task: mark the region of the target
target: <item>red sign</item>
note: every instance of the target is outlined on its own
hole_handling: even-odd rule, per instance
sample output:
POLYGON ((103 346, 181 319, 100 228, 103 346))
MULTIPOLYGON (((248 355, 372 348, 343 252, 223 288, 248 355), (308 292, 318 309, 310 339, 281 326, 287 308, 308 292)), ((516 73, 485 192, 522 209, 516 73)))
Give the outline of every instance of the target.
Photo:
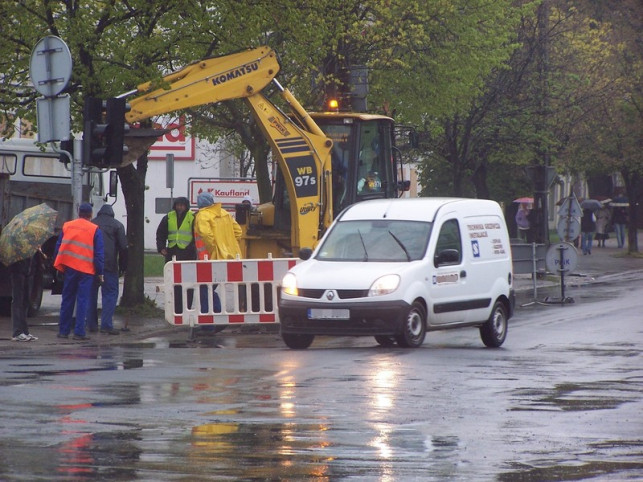
MULTIPOLYGON (((165 125, 155 121, 154 128, 161 129, 171 129, 166 134, 162 136, 150 147, 149 160, 165 160, 167 154, 174 154, 174 160, 195 160, 195 139, 185 134, 185 117, 183 116, 178 119, 174 119, 165 125)), ((170 120, 167 118, 162 118, 162 120, 170 120)))

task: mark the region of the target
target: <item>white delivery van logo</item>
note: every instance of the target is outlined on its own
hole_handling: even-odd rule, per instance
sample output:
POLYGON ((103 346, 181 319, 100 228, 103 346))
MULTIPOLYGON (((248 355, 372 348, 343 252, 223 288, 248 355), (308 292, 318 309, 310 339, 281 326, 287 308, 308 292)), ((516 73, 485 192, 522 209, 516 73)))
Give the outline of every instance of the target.
POLYGON ((480 248, 478 240, 472 240, 471 242, 473 254, 474 258, 479 258, 480 256, 480 248))

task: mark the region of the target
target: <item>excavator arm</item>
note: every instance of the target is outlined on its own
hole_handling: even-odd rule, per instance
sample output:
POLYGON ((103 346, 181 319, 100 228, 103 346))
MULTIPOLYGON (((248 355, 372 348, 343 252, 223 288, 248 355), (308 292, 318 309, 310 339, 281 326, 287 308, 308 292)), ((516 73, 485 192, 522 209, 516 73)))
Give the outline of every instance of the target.
POLYGON ((164 77, 157 87, 149 82, 139 85, 136 91, 142 95, 128 101, 132 109, 126 114, 126 120, 131 123, 191 107, 234 99, 244 99, 249 107, 271 147, 285 181, 291 207, 291 230, 290 243, 293 254, 297 254, 300 248, 315 246, 321 233, 333 220, 332 208, 331 157, 332 141, 327 137, 293 95, 274 79, 280 68, 275 52, 266 46, 250 50, 221 57, 202 60, 164 77), (262 92, 272 81, 290 110, 289 116, 271 102, 262 92))

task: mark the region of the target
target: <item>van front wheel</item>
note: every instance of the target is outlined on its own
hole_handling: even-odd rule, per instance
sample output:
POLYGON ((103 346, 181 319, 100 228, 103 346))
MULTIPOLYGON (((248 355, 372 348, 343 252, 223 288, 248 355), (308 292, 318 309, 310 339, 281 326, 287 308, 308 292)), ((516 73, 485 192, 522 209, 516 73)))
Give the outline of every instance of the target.
POLYGON ((312 343, 314 339, 314 335, 302 334, 292 334, 282 333, 281 335, 283 340, 288 347, 292 349, 307 349, 312 343))
POLYGON ((426 311, 421 303, 415 301, 411 306, 408 311, 402 327, 402 334, 396 336, 395 338, 399 346, 407 348, 417 348, 423 344, 426 333, 426 311))
POLYGON ((487 347, 496 348, 501 346, 505 340, 507 333, 508 325, 508 321, 506 309, 503 303, 497 300, 489 318, 480 328, 480 333, 482 341, 487 347))

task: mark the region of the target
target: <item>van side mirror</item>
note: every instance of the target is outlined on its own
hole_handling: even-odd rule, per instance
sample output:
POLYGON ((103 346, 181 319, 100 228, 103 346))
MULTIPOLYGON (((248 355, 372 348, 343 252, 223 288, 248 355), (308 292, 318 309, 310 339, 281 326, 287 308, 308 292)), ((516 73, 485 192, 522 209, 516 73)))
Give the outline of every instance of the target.
POLYGON ((446 249, 439 252, 434 258, 434 265, 437 266, 448 264, 454 264, 459 263, 460 259, 460 254, 458 250, 454 249, 446 249))
POLYGON ((404 180, 402 181, 398 181, 398 191, 401 192, 405 192, 410 190, 410 181, 408 180, 404 180))
POLYGON ((310 248, 308 248, 304 247, 306 248, 301 248, 299 251, 299 258, 303 260, 309 260, 312 255, 313 250, 310 248))

